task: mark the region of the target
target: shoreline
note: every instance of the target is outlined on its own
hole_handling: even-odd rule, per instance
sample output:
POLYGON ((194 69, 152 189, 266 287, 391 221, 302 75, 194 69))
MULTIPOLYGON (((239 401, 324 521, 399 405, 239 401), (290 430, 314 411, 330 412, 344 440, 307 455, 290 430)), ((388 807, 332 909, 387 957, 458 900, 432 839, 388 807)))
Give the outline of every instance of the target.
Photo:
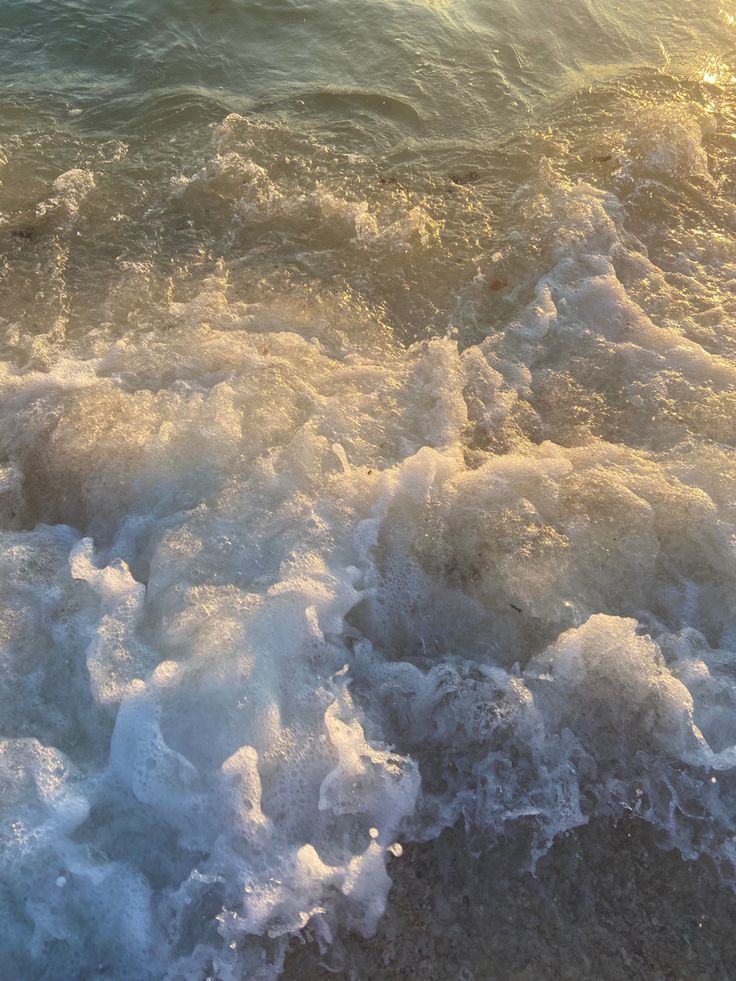
POLYGON ((432 842, 405 846, 403 858, 392 862, 389 871, 394 884, 377 935, 368 939, 347 935, 340 936, 341 963, 325 965, 313 944, 291 944, 283 978, 287 981, 366 981, 410 979, 425 981, 688 981, 730 981, 736 968, 736 897, 709 860, 683 861, 678 852, 658 848, 655 831, 639 820, 621 821, 617 826, 598 820, 559 839, 538 863, 536 878, 523 869, 522 849, 512 839, 487 849, 478 860, 468 861, 470 845, 466 832, 456 826, 432 842))

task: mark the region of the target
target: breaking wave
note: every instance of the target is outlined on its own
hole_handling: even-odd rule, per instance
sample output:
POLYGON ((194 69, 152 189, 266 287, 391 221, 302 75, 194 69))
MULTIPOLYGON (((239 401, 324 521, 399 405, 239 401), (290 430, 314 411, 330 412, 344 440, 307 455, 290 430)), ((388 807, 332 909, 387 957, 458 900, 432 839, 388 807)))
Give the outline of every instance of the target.
POLYGON ((480 159, 474 148, 454 167, 418 171, 325 144, 293 127, 233 112, 171 140, 77 140, 72 126, 40 140, 35 128, 5 139, 2 157, 3 310, 0 379, 0 789, 0 974, 17 978, 265 979, 279 976, 290 938, 300 933, 328 949, 339 925, 367 936, 376 930, 404 842, 430 840, 461 820, 492 839, 524 835, 531 869, 558 836, 595 818, 639 817, 686 858, 708 855, 730 883, 736 866, 736 511, 736 333, 733 326, 736 228, 731 182, 728 102, 708 103, 713 85, 657 75, 646 99, 604 85, 577 128, 565 103, 554 131, 529 127, 480 159))

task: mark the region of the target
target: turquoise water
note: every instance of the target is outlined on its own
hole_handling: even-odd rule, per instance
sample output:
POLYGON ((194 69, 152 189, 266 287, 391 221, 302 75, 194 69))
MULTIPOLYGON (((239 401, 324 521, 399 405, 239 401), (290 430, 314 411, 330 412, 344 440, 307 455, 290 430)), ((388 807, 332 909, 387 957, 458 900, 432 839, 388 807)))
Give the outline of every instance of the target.
POLYGON ((408 843, 432 841, 460 822, 485 848, 502 839, 531 871, 557 839, 589 823, 636 819, 685 860, 705 856, 734 884, 736 804, 736 284, 736 101, 733 96, 736 7, 728 3, 478 2, 411 0, 91 4, 0 0, 0 977, 27 979, 272 979, 282 974, 289 945, 308 939, 334 967, 379 927, 408 843))
POLYGON ((557 102, 591 85, 665 67, 689 74, 700 72, 712 58, 727 57, 734 41, 726 10, 708 1, 622 5, 613 3, 475 2, 415 0, 409 2, 320 0, 312 3, 277 2, 147 3, 43 3, 5 0, 2 13, 3 48, 0 63, 11 103, 29 98, 58 108, 64 102, 102 129, 123 132, 136 120, 141 125, 164 97, 197 118, 223 110, 264 112, 331 135, 341 143, 408 152, 419 161, 445 139, 479 147, 529 121, 541 123, 557 102))

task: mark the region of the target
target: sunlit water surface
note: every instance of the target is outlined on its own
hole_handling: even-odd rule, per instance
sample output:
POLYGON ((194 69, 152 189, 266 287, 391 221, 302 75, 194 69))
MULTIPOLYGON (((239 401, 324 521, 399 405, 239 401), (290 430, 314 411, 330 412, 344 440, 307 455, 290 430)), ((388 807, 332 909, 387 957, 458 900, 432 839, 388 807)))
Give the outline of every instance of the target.
POLYGON ((121 0, 0 0, 0 729, 0 977, 11 979, 275 979, 291 938, 300 933, 330 955, 338 937, 375 931, 405 845, 462 822, 489 841, 519 837, 531 869, 558 837, 593 820, 636 816, 686 859, 707 855, 736 883, 736 203, 736 3, 695 0, 613 3, 576 0, 121 0))

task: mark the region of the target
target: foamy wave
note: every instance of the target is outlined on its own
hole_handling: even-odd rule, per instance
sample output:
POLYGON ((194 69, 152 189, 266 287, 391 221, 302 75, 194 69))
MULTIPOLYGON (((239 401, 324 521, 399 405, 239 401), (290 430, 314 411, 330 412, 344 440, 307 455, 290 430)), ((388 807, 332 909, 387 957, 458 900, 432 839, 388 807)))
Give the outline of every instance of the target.
MULTIPOLYGON (((276 978, 294 934, 329 945, 339 923, 368 936, 383 913, 398 839, 428 839, 462 819, 488 836, 526 835, 531 865, 560 834, 597 817, 639 816, 688 857, 707 853, 733 878, 734 667, 736 660, 733 367, 728 330, 714 333, 690 289, 693 269, 680 266, 665 224, 646 242, 640 188, 675 182, 688 203, 709 171, 696 126, 676 121, 621 142, 629 156, 604 188, 544 166, 516 194, 491 243, 487 214, 461 239, 483 193, 433 184, 422 192, 379 181, 362 160, 350 185, 328 151, 292 134, 229 116, 195 161, 161 175, 160 195, 82 169, 64 172, 38 206, 57 216, 49 241, 29 230, 16 241, 19 267, 34 248, 40 277, 53 261, 65 301, 45 332, 7 323, 0 388, 1 715, 3 975, 73 977, 90 971, 122 978, 276 978), (125 194, 142 227, 175 228, 190 252, 129 257, 73 307, 77 248, 107 193, 116 216, 125 194), (447 300, 447 335, 405 344, 391 326, 412 294, 436 306, 447 300), (348 288, 344 274, 368 263, 379 281, 348 288), (451 270, 443 245, 453 234, 462 256, 451 270), (288 242, 289 276, 278 270, 288 242)), ((731 276, 714 244, 712 276, 731 276)))

